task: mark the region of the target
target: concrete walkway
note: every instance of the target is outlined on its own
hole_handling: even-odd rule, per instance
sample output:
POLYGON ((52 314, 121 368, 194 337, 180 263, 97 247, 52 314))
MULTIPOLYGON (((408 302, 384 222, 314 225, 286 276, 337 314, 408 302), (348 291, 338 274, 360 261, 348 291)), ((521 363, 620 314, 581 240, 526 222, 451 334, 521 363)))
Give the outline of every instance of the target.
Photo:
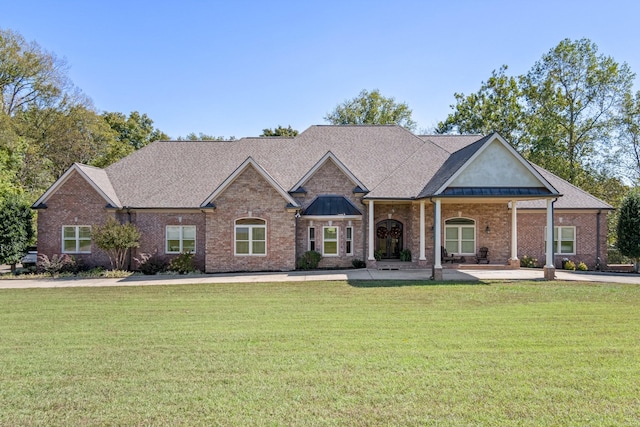
MULTIPOLYGON (((119 279, 101 278, 29 279, 0 279, 0 289, 39 288, 74 287, 138 286, 149 285, 171 285, 217 283, 246 283, 326 281, 379 280, 430 280, 431 270, 395 270, 352 269, 348 270, 313 271, 307 272, 298 271, 288 272, 262 273, 209 274, 184 276, 134 276, 119 279)), ((543 280, 543 271, 539 269, 497 270, 462 270, 444 269, 444 281, 521 280, 543 280)), ((608 273, 556 271, 557 280, 640 284, 640 275, 627 273, 608 273)))

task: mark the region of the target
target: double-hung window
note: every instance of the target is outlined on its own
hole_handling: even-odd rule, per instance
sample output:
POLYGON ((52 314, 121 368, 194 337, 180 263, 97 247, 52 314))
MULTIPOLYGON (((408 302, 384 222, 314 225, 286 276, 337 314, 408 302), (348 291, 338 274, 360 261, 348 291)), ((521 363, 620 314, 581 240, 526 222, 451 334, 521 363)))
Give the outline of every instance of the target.
POLYGON ((75 225, 73 226, 62 226, 62 253, 91 253, 91 226, 79 226, 75 225))
POLYGON ((324 226, 323 229, 323 256, 338 256, 338 227, 332 226, 324 226))
POLYGON ((166 226, 166 254, 173 254, 187 252, 195 253, 196 249, 196 226, 166 226))
POLYGON ((448 253, 463 254, 469 254, 471 255, 475 253, 475 238, 476 232, 475 221, 464 218, 454 218, 445 221, 445 247, 448 253))
POLYGON ((235 227, 235 255, 266 255, 266 221, 255 218, 249 218, 236 220, 235 227))
MULTIPOLYGON (((554 253, 560 255, 576 255, 576 226, 554 226, 554 241, 553 245, 554 253)), ((546 239, 547 233, 545 228, 545 253, 546 251, 546 239)))

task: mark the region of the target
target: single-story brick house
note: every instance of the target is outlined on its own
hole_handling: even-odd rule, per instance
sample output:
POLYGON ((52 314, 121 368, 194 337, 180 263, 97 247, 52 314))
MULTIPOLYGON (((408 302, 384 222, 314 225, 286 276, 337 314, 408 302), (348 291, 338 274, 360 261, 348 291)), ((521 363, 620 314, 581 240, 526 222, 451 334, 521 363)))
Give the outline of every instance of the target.
POLYGON ((595 268, 606 253, 607 219, 611 206, 524 159, 499 134, 454 136, 450 135, 418 136, 399 126, 338 126, 324 125, 311 127, 295 137, 263 137, 224 141, 156 141, 104 169, 74 163, 32 206, 38 210, 38 251, 46 255, 69 253, 88 265, 108 265, 108 257, 91 242, 91 227, 104 223, 109 216, 136 224, 143 234, 137 252, 154 253, 168 259, 184 251, 194 252, 197 268, 207 272, 294 270, 298 258, 308 249, 322 253, 321 268, 351 267, 353 259, 365 260, 368 267, 376 267, 377 259, 398 259, 403 250, 411 250, 412 261, 403 265, 434 269, 434 277, 441 277, 443 265, 441 246, 472 264, 481 247, 488 247, 490 263, 518 267, 521 255, 539 258, 549 277, 566 256, 595 268))

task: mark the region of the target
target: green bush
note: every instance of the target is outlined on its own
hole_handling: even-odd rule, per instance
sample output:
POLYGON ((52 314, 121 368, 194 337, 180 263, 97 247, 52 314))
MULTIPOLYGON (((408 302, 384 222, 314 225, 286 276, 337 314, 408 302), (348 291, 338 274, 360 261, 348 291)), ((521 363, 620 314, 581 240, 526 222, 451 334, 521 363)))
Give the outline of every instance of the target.
POLYGON ((380 250, 375 250, 374 253, 374 258, 376 261, 380 261, 382 258, 382 251, 380 250))
POLYGON ((362 260, 358 259, 353 259, 352 262, 353 267, 357 269, 364 268, 366 267, 366 262, 362 260))
POLYGON ((526 268, 534 268, 538 267, 538 260, 535 258, 530 257, 526 255, 520 259, 520 266, 526 268))
POLYGON ((587 265, 583 262, 580 262, 576 267, 578 271, 587 271, 588 269, 587 265))
POLYGON ((304 270, 316 269, 319 263, 322 256, 319 252, 315 251, 307 251, 299 258, 298 263, 298 268, 304 270))
POLYGON ((170 261, 168 269, 172 271, 178 272, 180 274, 185 274, 195 272, 194 254, 190 252, 184 252, 174 258, 170 261))
POLYGON ((570 260, 567 260, 563 262, 563 268, 566 270, 570 270, 575 271, 576 269, 576 263, 570 260))
POLYGON ((409 249, 405 249, 400 252, 400 261, 410 262, 412 259, 411 251, 409 249))

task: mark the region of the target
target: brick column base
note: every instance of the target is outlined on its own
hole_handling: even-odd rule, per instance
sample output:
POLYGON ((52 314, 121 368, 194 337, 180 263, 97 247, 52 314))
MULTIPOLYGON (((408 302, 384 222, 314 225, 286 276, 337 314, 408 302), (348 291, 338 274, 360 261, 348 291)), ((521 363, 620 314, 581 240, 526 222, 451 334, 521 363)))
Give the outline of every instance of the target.
POLYGON ((544 279, 547 280, 554 280, 555 278, 555 271, 556 271, 555 267, 549 267, 545 266, 544 269, 544 279))
POLYGON ((433 280, 440 281, 444 280, 443 279, 443 269, 441 268, 435 268, 434 266, 433 271, 433 280))
POLYGON ((509 259, 508 261, 508 264, 510 269, 519 269, 520 267, 520 260, 517 258, 513 259, 509 259))

